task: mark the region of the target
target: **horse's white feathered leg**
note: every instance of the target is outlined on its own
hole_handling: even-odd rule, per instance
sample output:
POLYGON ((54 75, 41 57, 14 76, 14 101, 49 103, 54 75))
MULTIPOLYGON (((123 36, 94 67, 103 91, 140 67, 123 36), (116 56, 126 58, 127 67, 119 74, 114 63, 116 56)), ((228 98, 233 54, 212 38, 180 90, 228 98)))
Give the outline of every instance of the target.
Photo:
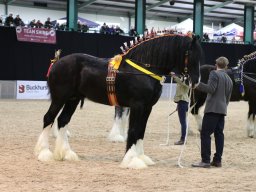
POLYGON ((125 155, 121 164, 120 167, 125 168, 140 169, 147 168, 148 165, 152 165, 155 164, 149 157, 144 154, 143 143, 143 139, 142 141, 141 139, 137 141, 136 145, 132 145, 132 146, 127 152, 125 155))
POLYGON ((71 160, 75 161, 79 160, 78 156, 77 155, 74 151, 71 150, 68 139, 67 130, 67 126, 64 126, 66 127, 60 129, 57 137, 56 142, 54 153, 54 158, 57 160, 71 160))
POLYGON ((125 138, 124 137, 121 133, 122 127, 122 118, 116 117, 115 116, 114 124, 108 136, 108 138, 110 141, 117 142, 125 142, 125 138))
POLYGON ((53 155, 49 148, 49 143, 48 136, 49 138, 49 133, 51 126, 46 126, 48 127, 44 128, 41 134, 38 139, 37 143, 35 147, 35 153, 40 161, 49 161, 53 159, 53 155))
POLYGON ((52 136, 55 138, 57 138, 59 130, 58 131, 58 126, 56 122, 54 122, 52 126, 52 136))
POLYGON ((122 136, 123 136, 126 142, 127 139, 127 134, 128 126, 129 114, 128 110, 130 109, 126 108, 125 109, 123 113, 121 123, 122 123, 121 126, 121 131, 120 131, 122 136))
MULTIPOLYGON (((58 127, 57 122, 53 124, 52 129, 52 136, 56 138, 57 138, 59 130, 58 127)), ((70 137, 71 135, 68 129, 67 131, 67 136, 70 137)))
POLYGON ((136 146, 136 150, 140 159, 147 165, 152 165, 156 164, 150 159, 152 158, 150 158, 144 154, 144 152, 143 139, 142 141, 141 139, 137 141, 136 146))
POLYGON ((201 131, 202 127, 202 118, 200 114, 196 115, 193 115, 196 121, 198 127, 198 131, 202 132, 201 131))
POLYGON ((254 138, 256 138, 256 117, 253 121, 254 127, 254 138))
POLYGON ((253 115, 250 115, 248 119, 247 120, 247 136, 253 138, 254 134, 254 128, 253 115))

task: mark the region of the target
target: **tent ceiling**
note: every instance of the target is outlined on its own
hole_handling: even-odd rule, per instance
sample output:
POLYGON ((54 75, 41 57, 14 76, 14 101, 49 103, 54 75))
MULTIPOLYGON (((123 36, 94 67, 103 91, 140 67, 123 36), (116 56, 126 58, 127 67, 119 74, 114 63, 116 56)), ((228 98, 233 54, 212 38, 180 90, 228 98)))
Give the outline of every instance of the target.
MULTIPOLYGON (((226 25, 230 23, 235 22, 239 24, 243 24, 244 4, 243 1, 229 0, 205 0, 204 5, 205 12, 204 17, 204 23, 207 24, 214 22, 215 24, 223 22, 226 25)), ((193 0, 173 0, 175 1, 174 5, 170 5, 169 1, 165 0, 146 0, 147 5, 147 9, 146 14, 147 19, 158 19, 167 21, 178 22, 182 21, 188 18, 192 18, 193 10, 193 0)), ((135 4, 135 0, 78 0, 79 12, 84 13, 91 13, 111 15, 118 16, 123 16, 134 15, 135 4)), ((45 1, 37 0, 9 0, 9 5, 14 5, 32 7, 51 9, 62 10, 66 10, 67 3, 66 5, 67 0, 49 0, 45 1)), ((256 6, 255 0, 246 0, 244 2, 248 3, 252 2, 251 5, 256 6)))

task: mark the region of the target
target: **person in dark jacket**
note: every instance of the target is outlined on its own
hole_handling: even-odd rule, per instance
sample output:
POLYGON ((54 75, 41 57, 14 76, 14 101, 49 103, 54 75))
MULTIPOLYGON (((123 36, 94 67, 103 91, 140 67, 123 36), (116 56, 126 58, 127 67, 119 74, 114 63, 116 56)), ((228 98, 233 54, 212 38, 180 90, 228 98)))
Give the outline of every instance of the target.
POLYGON ((14 21, 13 16, 13 15, 14 14, 10 14, 8 15, 10 16, 6 17, 5 22, 5 26, 10 26, 8 27, 13 26, 14 21))
POLYGON ((23 26, 24 25, 22 20, 19 15, 16 15, 16 16, 14 20, 14 25, 17 26, 23 26))
POLYGON ((36 23, 36 28, 42 28, 43 26, 43 24, 39 19, 36 23))
POLYGON ((53 27, 52 23, 50 19, 50 17, 48 17, 44 24, 44 27, 49 29, 53 27))
POLYGON ((34 28, 36 27, 36 22, 34 18, 29 24, 29 27, 34 28))
POLYGON ((197 89, 207 93, 206 103, 202 125, 202 129, 200 134, 201 142, 201 162, 192 164, 193 167, 197 167, 208 168, 211 166, 220 167, 222 166, 222 157, 224 145, 224 132, 223 134, 224 127, 225 117, 227 113, 227 108, 231 96, 233 85, 232 81, 227 74, 225 70, 229 62, 226 57, 219 57, 216 61, 216 65, 217 69, 210 72, 209 79, 207 84, 201 83, 198 85, 197 89), (211 163, 210 164, 211 148, 211 134, 214 133, 215 140, 216 152, 211 163))

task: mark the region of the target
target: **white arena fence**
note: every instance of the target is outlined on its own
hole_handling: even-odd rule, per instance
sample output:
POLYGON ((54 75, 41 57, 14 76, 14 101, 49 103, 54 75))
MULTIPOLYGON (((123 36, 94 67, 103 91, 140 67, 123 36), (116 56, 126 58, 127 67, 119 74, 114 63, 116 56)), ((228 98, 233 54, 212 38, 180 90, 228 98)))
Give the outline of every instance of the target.
MULTIPOLYGON (((50 97, 46 81, 0 81, 0 99, 46 99, 50 99, 50 97)), ((165 100, 171 99, 173 98, 176 91, 176 84, 164 83, 163 86, 162 93, 160 99, 165 100), (172 85, 172 90, 171 88, 172 85)))

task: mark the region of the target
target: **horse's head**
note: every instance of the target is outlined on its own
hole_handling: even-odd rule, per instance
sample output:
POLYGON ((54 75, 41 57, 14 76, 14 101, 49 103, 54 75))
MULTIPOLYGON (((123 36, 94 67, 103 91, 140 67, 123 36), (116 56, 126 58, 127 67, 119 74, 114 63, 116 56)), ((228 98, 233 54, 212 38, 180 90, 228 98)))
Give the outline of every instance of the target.
POLYGON ((168 35, 159 36, 146 40, 134 46, 130 49, 124 53, 124 57, 132 59, 138 63, 150 64, 152 68, 151 71, 154 70, 159 74, 167 74, 173 71, 180 74, 184 74, 189 76, 192 82, 192 86, 200 82, 200 64, 202 56, 202 50, 197 38, 195 36, 192 40, 190 37, 181 35, 173 34, 166 34, 168 35))
POLYGON ((193 87, 194 86, 200 82, 201 75, 200 74, 200 66, 202 63, 202 50, 199 41, 197 37, 193 37, 191 44, 188 51, 187 51, 186 55, 187 59, 185 59, 185 68, 187 68, 187 72, 189 75, 192 82, 193 87))

